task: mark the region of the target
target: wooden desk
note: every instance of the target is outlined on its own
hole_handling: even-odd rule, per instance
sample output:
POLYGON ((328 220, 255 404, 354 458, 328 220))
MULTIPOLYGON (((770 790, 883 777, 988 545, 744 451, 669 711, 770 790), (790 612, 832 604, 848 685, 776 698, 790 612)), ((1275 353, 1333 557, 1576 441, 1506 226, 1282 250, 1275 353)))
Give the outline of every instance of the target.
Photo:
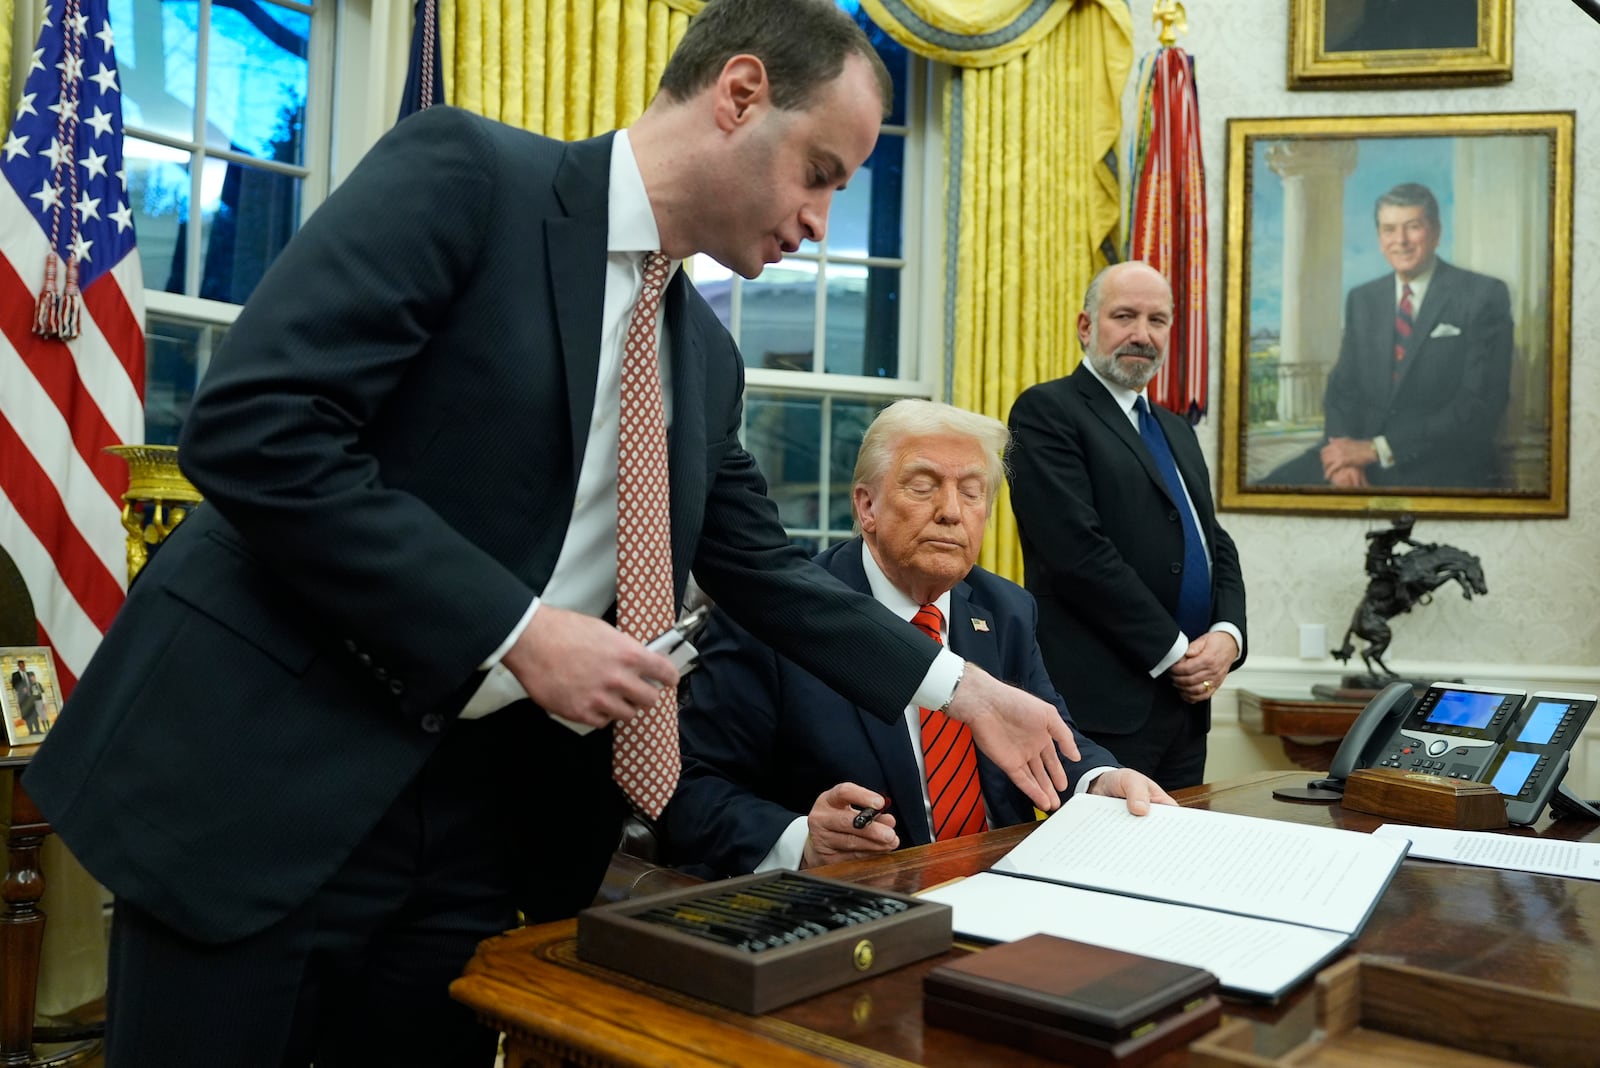
POLYGON ((1250 733, 1279 737, 1286 756, 1299 767, 1317 771, 1328 768, 1340 742, 1364 707, 1364 702, 1312 698, 1307 691, 1294 695, 1283 693, 1264 694, 1242 689, 1237 695, 1239 720, 1244 730, 1250 733))
MULTIPOLYGON (((922 1024, 921 979, 931 967, 966 948, 803 1001, 765 1017, 746 1016, 580 962, 575 955, 575 920, 519 930, 485 942, 451 993, 508 1034, 506 1068, 555 1068, 566 1065, 687 1066, 691 1065, 778 1066, 1041 1066, 1055 1063, 922 1024)), ((1419 861, 1407 861, 1376 909, 1356 948, 1412 965, 1600 1002, 1600 883, 1419 861)), ((1031 829, 1029 825, 818 869, 831 876, 910 893, 986 868, 1031 829)), ((1270 796, 1274 785, 1302 785, 1307 774, 1290 771, 1180 792, 1184 805, 1368 832, 1382 820, 1332 806, 1278 802, 1270 796)), ((1259 1052, 1273 1056, 1310 1030, 1309 982, 1278 1007, 1228 1002, 1225 1012, 1258 1021, 1259 1052)), ((1556 839, 1600 841, 1600 825, 1546 820, 1528 833, 1556 839)), ((1172 1051, 1157 1064, 1175 1068, 1188 1062, 1186 1051, 1172 1051)))

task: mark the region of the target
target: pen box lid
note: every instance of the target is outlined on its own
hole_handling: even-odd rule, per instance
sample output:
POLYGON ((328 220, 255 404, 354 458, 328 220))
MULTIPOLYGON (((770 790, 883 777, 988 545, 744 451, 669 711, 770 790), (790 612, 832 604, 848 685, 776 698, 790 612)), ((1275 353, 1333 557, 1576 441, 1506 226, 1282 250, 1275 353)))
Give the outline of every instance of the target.
POLYGON ((1040 1023, 1107 1041, 1118 1041, 1155 1021, 1184 1011, 1193 1002, 1217 991, 1218 978, 1205 969, 1037 933, 1013 943, 995 945, 934 969, 924 979, 924 995, 1000 1013, 1022 1022, 1040 1023))

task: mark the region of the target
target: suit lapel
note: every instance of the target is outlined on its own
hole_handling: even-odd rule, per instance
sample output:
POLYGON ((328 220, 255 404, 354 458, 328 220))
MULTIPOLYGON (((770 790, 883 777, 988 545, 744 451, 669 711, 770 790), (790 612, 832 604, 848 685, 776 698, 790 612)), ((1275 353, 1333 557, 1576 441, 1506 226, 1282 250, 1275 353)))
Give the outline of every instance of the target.
MULTIPOLYGON (((882 770, 887 792, 892 802, 904 843, 914 845, 928 844, 932 839, 922 799, 923 783, 904 716, 888 723, 856 705, 854 711, 882 770)), ((828 570, 849 587, 863 593, 871 594, 861 560, 865 544, 858 538, 844 544, 828 563, 828 570)))
POLYGON ((668 287, 665 304, 665 331, 670 347, 672 394, 668 433, 671 536, 675 577, 688 575, 693 561, 700 509, 705 497, 705 356, 699 337, 687 328, 685 305, 692 297, 690 282, 680 269, 668 287))
POLYGON ((612 135, 569 145, 555 174, 555 190, 568 215, 545 222, 546 254, 551 267, 552 301, 555 309, 565 365, 571 439, 572 481, 576 484, 586 448, 598 374, 608 234, 609 177, 612 135))
POLYGON ((1091 412, 1120 440, 1130 449, 1159 491, 1171 499, 1165 480, 1141 437, 1108 389, 1095 378, 1086 363, 1080 363, 1071 380, 1083 395, 1091 412))

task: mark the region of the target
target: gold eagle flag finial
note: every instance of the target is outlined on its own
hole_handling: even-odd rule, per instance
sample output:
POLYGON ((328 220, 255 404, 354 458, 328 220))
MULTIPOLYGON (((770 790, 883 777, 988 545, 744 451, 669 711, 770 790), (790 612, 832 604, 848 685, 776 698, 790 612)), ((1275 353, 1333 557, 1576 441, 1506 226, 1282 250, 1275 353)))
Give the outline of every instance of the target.
POLYGON ((1188 27, 1185 8, 1179 0, 1155 0, 1152 13, 1152 24, 1158 31, 1159 44, 1163 49, 1175 46, 1178 34, 1188 32, 1188 27))

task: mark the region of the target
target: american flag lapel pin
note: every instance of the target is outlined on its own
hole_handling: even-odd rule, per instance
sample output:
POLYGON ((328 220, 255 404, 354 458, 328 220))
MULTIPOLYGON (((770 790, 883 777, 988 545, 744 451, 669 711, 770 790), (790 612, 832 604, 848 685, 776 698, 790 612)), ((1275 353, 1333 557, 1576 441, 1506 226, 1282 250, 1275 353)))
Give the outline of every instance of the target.
POLYGON ((977 617, 971 617, 970 621, 974 631, 988 633, 990 629, 988 621, 985 619, 977 617))

